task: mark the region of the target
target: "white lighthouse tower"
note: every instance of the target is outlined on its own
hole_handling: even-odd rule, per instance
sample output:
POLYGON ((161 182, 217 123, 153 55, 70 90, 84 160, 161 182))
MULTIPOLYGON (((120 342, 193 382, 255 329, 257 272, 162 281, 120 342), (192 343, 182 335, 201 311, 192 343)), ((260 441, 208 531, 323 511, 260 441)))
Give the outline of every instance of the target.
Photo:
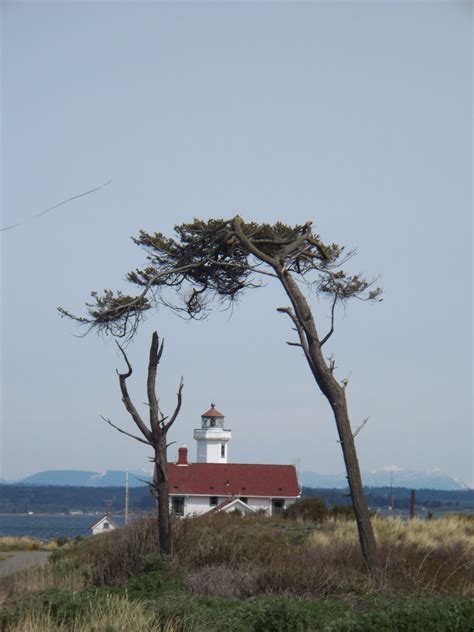
POLYGON ((224 415, 215 408, 215 404, 213 402, 210 409, 201 415, 201 428, 194 430, 194 438, 197 442, 197 463, 227 463, 228 451, 228 443, 231 438, 231 431, 224 428, 224 415))

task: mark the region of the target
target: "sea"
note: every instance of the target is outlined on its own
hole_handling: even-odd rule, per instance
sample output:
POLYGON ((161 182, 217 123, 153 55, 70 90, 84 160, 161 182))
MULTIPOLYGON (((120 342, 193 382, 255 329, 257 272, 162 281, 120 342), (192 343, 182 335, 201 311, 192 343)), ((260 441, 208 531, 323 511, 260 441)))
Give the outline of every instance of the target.
MULTIPOLYGON (((87 536, 91 535, 91 526, 104 514, 82 514, 78 515, 60 514, 0 514, 0 536, 28 536, 42 540, 64 537, 72 538, 76 536, 87 536)), ((123 526, 124 522, 124 515, 112 516, 112 520, 119 526, 123 526)))

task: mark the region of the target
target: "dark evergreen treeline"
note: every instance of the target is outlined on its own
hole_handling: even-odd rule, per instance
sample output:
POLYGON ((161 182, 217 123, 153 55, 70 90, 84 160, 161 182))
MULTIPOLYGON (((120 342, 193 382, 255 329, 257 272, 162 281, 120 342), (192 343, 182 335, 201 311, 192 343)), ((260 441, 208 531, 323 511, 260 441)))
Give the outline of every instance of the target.
MULTIPOLYGON (((421 505, 428 509, 438 509, 443 508, 461 511, 465 509, 474 510, 474 490, 442 490, 422 489, 416 491, 416 504, 421 505)), ((410 506, 410 500, 411 490, 403 487, 379 487, 375 488, 364 488, 370 508, 387 508, 391 503, 393 493, 394 509, 408 510, 410 506)), ((330 506, 338 504, 350 504, 350 498, 347 490, 335 489, 318 489, 303 487, 302 493, 303 497, 318 497, 322 499, 330 506)))
MULTIPOLYGON (((63 513, 76 510, 87 511, 103 511, 108 501, 112 502, 112 508, 115 512, 124 510, 125 493, 123 487, 36 486, 18 485, 0 485, 0 513, 25 513, 29 511, 49 513, 63 513)), ((426 489, 416 491, 416 504, 431 510, 443 508, 459 511, 467 509, 474 510, 474 490, 439 491, 426 489)), ((315 489, 303 486, 302 495, 306 497, 318 497, 324 500, 328 506, 351 503, 347 490, 335 489, 315 489)), ((150 510, 153 506, 153 499, 150 494, 148 486, 129 488, 129 505, 131 510, 150 510)), ((391 503, 392 490, 389 486, 377 488, 365 488, 370 508, 387 508, 391 503)), ((410 505, 410 490, 406 488, 393 488, 394 509, 408 510, 410 505)))
MULTIPOLYGON (((51 486, 3 485, 0 488, 0 513, 25 513, 29 511, 48 513, 63 513, 76 510, 86 511, 101 511, 105 509, 106 503, 111 502, 113 511, 123 511, 125 502, 125 491, 123 487, 107 487, 51 486)), ((129 488, 129 505, 131 510, 149 510, 153 505, 153 499, 150 494, 148 486, 129 488)))

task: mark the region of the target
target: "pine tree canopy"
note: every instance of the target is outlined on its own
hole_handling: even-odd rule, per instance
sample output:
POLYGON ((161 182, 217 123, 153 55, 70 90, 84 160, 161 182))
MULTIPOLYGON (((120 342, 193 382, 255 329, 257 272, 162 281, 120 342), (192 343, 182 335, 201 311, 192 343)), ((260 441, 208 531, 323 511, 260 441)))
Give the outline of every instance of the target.
POLYGON ((75 316, 62 307, 59 312, 87 326, 121 337, 133 336, 139 323, 149 309, 160 304, 165 305, 184 317, 198 319, 208 316, 212 300, 216 299, 224 306, 229 306, 245 289, 260 287, 264 276, 281 279, 288 275, 312 286, 319 293, 332 295, 334 303, 352 298, 364 300, 380 300, 381 289, 358 274, 349 276, 342 267, 355 252, 346 253, 344 247, 334 244, 325 244, 312 228, 312 222, 294 226, 278 222, 274 224, 246 222, 238 215, 231 219, 196 219, 192 222, 175 226, 173 238, 158 232, 152 235, 142 230, 134 242, 146 251, 146 265, 128 273, 127 280, 139 289, 135 295, 108 290, 92 293, 93 302, 87 303, 87 316, 75 316))

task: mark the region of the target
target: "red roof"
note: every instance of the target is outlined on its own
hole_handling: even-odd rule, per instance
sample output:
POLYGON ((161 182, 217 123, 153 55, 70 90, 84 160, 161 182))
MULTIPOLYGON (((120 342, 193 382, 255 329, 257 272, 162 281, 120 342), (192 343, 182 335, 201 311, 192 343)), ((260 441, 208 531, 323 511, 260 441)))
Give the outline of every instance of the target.
POLYGON ((223 413, 219 412, 215 407, 215 403, 211 403, 211 408, 200 416, 203 417, 224 417, 223 413))
POLYGON ((185 466, 168 463, 169 487, 170 494, 191 494, 215 496, 225 496, 296 497, 300 494, 295 467, 291 465, 241 464, 195 463, 185 466))

